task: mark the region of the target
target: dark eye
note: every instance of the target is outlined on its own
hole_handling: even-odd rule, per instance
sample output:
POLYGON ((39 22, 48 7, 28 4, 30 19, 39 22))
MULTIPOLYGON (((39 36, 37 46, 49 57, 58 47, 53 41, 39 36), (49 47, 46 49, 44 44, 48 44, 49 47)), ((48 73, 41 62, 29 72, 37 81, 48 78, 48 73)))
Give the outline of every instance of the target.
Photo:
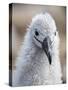
POLYGON ((56 32, 54 34, 56 37, 56 32))
POLYGON ((38 36, 39 35, 38 31, 35 31, 35 35, 38 36))

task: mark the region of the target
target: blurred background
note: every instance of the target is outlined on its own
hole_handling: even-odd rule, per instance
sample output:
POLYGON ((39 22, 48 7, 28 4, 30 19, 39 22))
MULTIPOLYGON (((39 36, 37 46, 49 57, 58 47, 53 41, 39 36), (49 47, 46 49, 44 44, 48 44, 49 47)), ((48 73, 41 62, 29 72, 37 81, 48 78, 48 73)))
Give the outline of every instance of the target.
POLYGON ((26 30, 28 26, 31 22, 32 17, 39 13, 43 12, 47 12, 51 14, 55 20, 57 27, 58 32, 59 30, 60 42, 60 49, 59 47, 60 51, 60 58, 62 70, 62 74, 63 74, 62 78, 65 84, 66 80, 66 7, 62 6, 56 6, 44 5, 40 5, 24 4, 12 4, 12 9, 10 9, 9 23, 10 27, 9 34, 10 32, 10 39, 9 41, 11 45, 12 43, 12 48, 11 48, 9 53, 10 59, 9 66, 11 71, 11 67, 13 69, 15 69, 15 62, 18 55, 18 53, 20 49, 21 43, 23 42, 24 36, 26 32, 26 30))

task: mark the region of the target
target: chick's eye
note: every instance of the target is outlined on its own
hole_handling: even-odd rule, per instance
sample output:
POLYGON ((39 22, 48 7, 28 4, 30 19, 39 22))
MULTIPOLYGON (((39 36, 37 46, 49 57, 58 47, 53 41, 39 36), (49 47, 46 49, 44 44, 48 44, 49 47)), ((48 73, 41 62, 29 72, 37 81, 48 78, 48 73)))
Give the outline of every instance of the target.
POLYGON ((35 35, 38 36, 39 35, 38 31, 35 31, 35 35))
POLYGON ((56 36, 56 32, 54 32, 55 37, 56 36))

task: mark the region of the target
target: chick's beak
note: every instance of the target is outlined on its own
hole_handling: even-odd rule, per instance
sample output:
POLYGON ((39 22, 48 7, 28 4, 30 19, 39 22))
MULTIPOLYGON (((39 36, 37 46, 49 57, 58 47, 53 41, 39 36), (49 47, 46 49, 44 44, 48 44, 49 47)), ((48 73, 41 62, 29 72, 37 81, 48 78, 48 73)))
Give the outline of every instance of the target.
POLYGON ((48 58, 49 62, 50 66, 51 65, 52 59, 51 55, 49 51, 49 40, 50 39, 46 38, 43 40, 42 47, 48 58))

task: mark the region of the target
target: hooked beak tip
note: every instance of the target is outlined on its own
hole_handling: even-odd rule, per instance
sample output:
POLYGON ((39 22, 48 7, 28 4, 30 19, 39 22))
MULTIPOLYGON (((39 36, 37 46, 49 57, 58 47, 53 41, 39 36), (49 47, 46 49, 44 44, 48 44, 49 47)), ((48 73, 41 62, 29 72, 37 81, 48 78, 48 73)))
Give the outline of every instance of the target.
POLYGON ((50 66, 51 65, 52 59, 50 54, 47 55, 49 62, 50 66))

